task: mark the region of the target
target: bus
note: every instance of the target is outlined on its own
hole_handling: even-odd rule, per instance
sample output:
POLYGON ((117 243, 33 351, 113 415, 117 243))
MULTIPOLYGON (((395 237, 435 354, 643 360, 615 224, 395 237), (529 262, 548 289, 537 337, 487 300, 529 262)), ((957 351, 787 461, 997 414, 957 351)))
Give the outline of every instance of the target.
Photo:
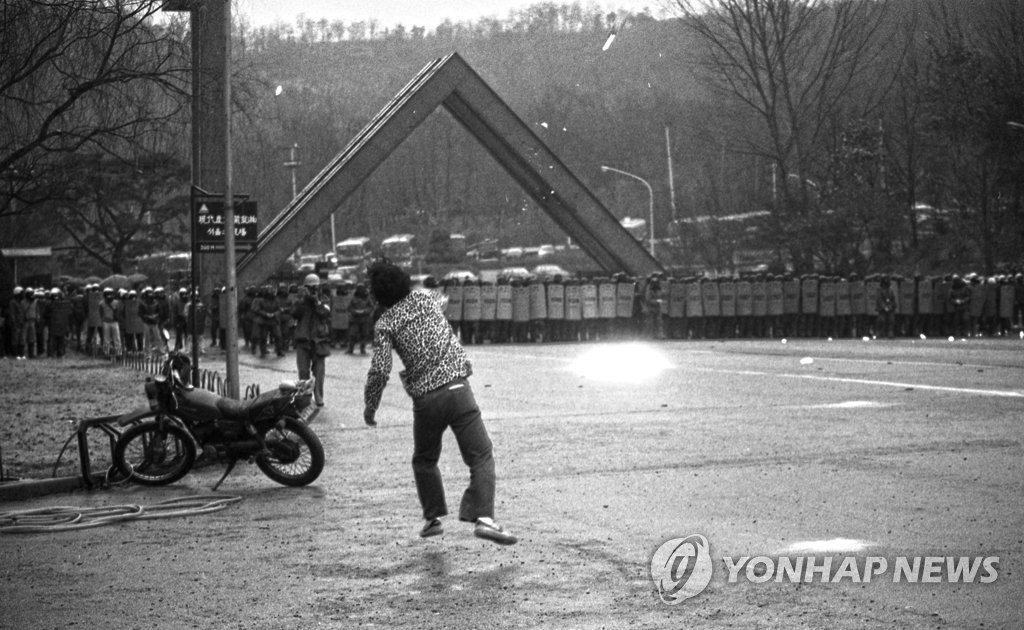
POLYGON ((412 268, 413 264, 413 258, 418 255, 416 235, 410 234, 397 234, 388 237, 383 240, 381 246, 382 254, 389 259, 395 264, 407 270, 412 268))
POLYGON ((373 251, 371 239, 364 236, 358 237, 351 237, 337 243, 335 249, 338 265, 344 266, 357 265, 361 265, 373 256, 373 251))
POLYGON ((134 272, 147 276, 147 283, 153 286, 184 286, 190 283, 191 267, 191 256, 189 252, 159 252, 138 257, 134 261, 134 272))

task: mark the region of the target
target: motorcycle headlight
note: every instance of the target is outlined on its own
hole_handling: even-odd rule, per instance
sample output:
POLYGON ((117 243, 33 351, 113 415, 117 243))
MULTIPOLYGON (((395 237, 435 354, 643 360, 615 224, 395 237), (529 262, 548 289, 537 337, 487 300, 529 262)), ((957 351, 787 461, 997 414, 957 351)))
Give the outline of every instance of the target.
POLYGON ((166 381, 162 377, 158 377, 157 380, 147 380, 144 387, 148 402, 151 410, 157 410, 160 406, 160 401, 161 381, 166 381))

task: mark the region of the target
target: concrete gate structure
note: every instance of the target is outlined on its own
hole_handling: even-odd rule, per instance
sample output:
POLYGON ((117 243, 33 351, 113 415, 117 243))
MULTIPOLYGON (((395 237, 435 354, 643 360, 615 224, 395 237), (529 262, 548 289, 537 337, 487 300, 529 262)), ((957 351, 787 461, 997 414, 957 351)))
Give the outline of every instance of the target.
POLYGON ((302 244, 425 119, 441 105, 476 138, 544 211, 605 271, 641 276, 664 269, 619 223, 611 213, 456 52, 428 63, 298 194, 295 198, 260 231, 256 247, 239 259, 237 266, 237 287, 262 284, 285 259, 302 244))

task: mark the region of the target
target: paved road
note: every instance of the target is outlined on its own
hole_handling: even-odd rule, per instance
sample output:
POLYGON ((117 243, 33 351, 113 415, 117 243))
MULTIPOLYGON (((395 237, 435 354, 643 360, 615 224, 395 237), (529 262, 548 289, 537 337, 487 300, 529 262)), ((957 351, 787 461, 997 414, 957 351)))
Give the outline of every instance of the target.
MULTIPOLYGON (((315 486, 297 490, 276 486, 251 466, 240 467, 220 489, 244 499, 221 512, 195 517, 138 522, 72 533, 0 537, 3 571, 0 626, 7 628, 92 627, 198 628, 427 627, 623 628, 628 627, 1021 627, 1022 601, 1024 342, 1016 341, 797 342, 669 342, 649 344, 490 346, 468 348, 477 373, 471 380, 495 444, 499 477, 497 518, 522 537, 520 544, 505 549, 474 538, 469 527, 450 518, 443 537, 422 541, 411 471, 411 407, 395 376, 383 400, 377 430, 361 426, 361 385, 368 357, 336 355, 329 358, 327 406, 314 423, 328 450, 328 468, 315 486), (698 534, 706 538, 713 574, 705 591, 675 606, 663 603, 650 577, 652 555, 666 541, 698 534), (927 557, 999 560, 970 583, 950 583, 947 571, 927 572, 927 557), (822 571, 777 581, 765 569, 787 562, 822 567, 828 557, 830 577, 847 567, 835 583, 822 583, 822 571), (917 559, 922 583, 893 582, 897 561, 917 559), (760 556, 765 560, 738 565, 730 582, 729 564, 760 556), (878 569, 869 583, 863 581, 865 567, 878 569)), ((132 488, 38 499, 18 507, 147 503, 208 490, 218 471, 203 469, 170 488, 132 488)), ((269 385, 292 374, 290 358, 266 361, 242 356, 242 380, 269 385)), ((450 503, 455 509, 467 474, 449 435, 442 460, 450 503)))

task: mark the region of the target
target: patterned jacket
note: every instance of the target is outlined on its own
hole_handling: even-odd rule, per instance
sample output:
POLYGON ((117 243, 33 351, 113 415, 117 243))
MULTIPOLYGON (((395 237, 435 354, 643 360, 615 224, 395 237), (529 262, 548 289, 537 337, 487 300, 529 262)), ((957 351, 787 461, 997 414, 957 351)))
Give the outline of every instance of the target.
POLYGON ((441 299, 424 292, 414 291, 390 308, 384 311, 374 326, 374 351, 364 393, 365 408, 376 411, 392 368, 392 350, 397 352, 405 368, 399 374, 406 392, 413 398, 417 398, 458 378, 471 376, 472 366, 444 314, 441 299))

